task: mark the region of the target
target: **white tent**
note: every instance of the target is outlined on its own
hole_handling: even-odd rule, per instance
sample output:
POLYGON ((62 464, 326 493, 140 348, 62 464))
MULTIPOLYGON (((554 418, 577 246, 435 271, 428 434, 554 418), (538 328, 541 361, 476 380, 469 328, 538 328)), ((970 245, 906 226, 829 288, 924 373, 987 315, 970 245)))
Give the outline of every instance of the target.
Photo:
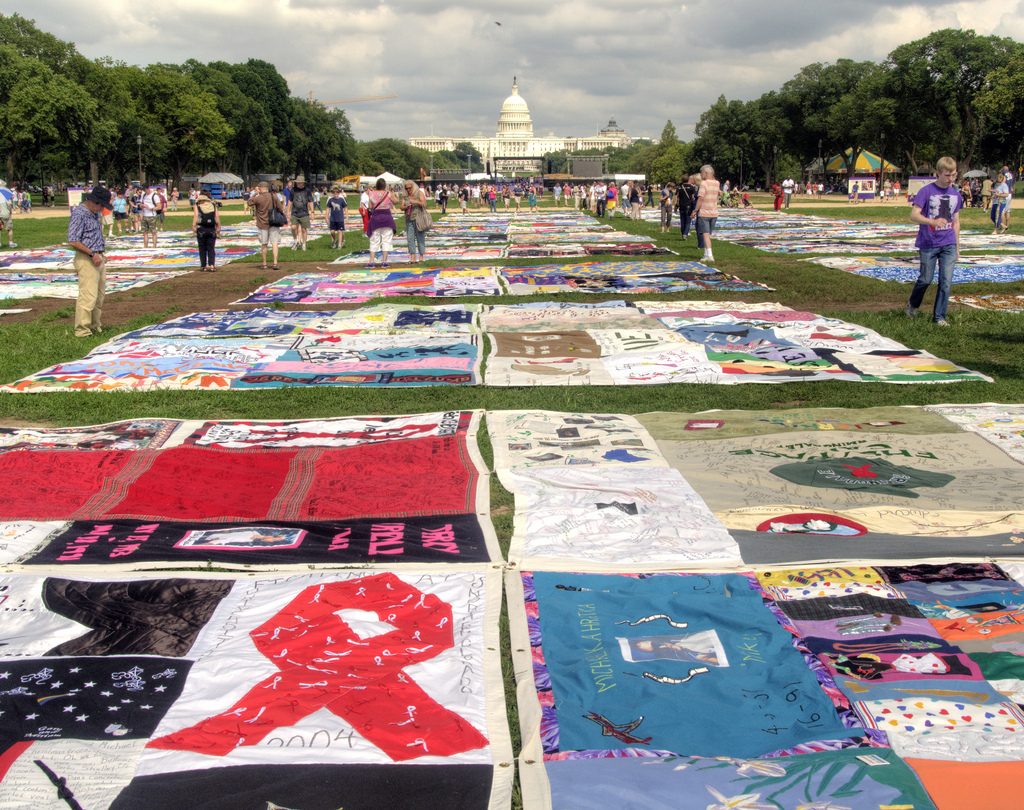
POLYGON ((360 188, 373 187, 378 179, 384 179, 386 184, 389 186, 396 184, 401 184, 404 179, 389 172, 385 172, 376 176, 360 176, 359 181, 360 188))
POLYGON ((199 182, 205 184, 244 184, 243 179, 235 174, 223 172, 210 172, 199 178, 199 182))
MULTIPOLYGON (((491 179, 491 175, 484 172, 478 172, 465 175, 465 179, 471 182, 489 180, 491 179)), ((503 179, 505 175, 499 174, 494 175, 495 178, 503 179)))

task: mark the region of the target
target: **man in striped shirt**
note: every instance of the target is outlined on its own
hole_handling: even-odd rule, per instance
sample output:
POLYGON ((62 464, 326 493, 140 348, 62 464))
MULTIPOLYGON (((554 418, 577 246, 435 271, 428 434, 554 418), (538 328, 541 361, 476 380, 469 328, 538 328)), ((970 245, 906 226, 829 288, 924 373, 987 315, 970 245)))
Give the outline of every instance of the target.
POLYGON ((111 206, 111 193, 105 188, 97 186, 82 198, 81 204, 72 209, 68 229, 68 246, 75 250, 74 267, 78 276, 79 289, 75 315, 75 337, 84 338, 102 332, 101 319, 105 288, 105 244, 100 216, 103 209, 111 206))
POLYGON ((698 240, 704 248, 703 262, 714 262, 711 239, 718 213, 718 200, 720 192, 720 185, 714 176, 714 168, 709 164, 705 164, 700 171, 701 180, 693 213, 696 223, 696 232, 698 236, 698 240))

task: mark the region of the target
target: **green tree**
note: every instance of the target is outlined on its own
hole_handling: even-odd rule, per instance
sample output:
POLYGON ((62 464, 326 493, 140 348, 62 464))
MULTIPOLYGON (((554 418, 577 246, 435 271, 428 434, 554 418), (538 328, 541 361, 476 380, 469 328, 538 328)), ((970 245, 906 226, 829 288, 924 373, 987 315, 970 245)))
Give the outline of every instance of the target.
POLYGON ((258 169, 270 164, 276 152, 276 139, 272 131, 271 120, 261 104, 245 94, 235 82, 230 65, 224 62, 215 62, 205 65, 194 60, 189 60, 181 66, 181 72, 192 79, 199 87, 213 95, 219 112, 233 132, 227 142, 220 169, 235 171, 247 178, 253 168, 258 169))
POLYGON ((291 119, 292 107, 289 88, 285 80, 271 63, 256 59, 249 59, 246 63, 230 65, 229 71, 239 89, 250 99, 258 104, 269 118, 274 141, 270 149, 269 164, 275 168, 286 170, 293 161, 291 157, 293 132, 291 119))
POLYGON ((430 153, 423 149, 413 147, 404 141, 385 138, 362 144, 361 159, 360 171, 365 174, 378 174, 385 170, 406 178, 419 178, 421 169, 425 172, 429 171, 431 160, 430 153))
POLYGON ((89 62, 77 52, 73 43, 65 42, 48 33, 43 32, 36 28, 33 20, 27 20, 16 13, 9 16, 0 15, 0 45, 10 45, 23 57, 39 61, 55 74, 64 75, 76 82, 80 77, 80 73, 89 62))
POLYGON ((1010 39, 991 36, 978 36, 973 30, 943 29, 919 40, 899 46, 889 56, 885 66, 889 76, 889 87, 896 92, 894 100, 901 110, 901 121, 917 142, 943 139, 962 170, 969 169, 986 131, 987 119, 982 109, 975 105, 975 98, 987 89, 988 77, 1000 68, 1006 68, 1013 57, 1021 53, 1021 45, 1010 39), (906 114, 911 109, 932 111, 922 121, 906 114))
POLYGON ((28 175, 28 166, 41 156, 44 145, 60 142, 69 148, 84 151, 97 105, 95 101, 69 79, 54 72, 38 58, 21 56, 13 45, 1 45, 0 50, 0 143, 6 152, 8 181, 28 175))
POLYGON ((668 120, 662 132, 659 145, 669 148, 677 144, 678 140, 676 128, 671 120, 668 120))
POLYGON ((455 145, 453 152, 458 162, 460 167, 468 167, 470 173, 484 171, 484 165, 481 153, 469 142, 460 142, 455 145))
POLYGON ((778 143, 779 147, 796 155, 804 165, 817 158, 820 150, 824 159, 852 147, 848 168, 854 165, 862 149, 869 144, 859 142, 857 105, 867 100, 862 89, 880 70, 878 65, 869 61, 859 62, 848 59, 839 59, 834 64, 816 63, 806 66, 792 79, 784 84, 779 94, 779 103, 790 124, 786 130, 784 143, 778 143))
POLYGON ((1007 64, 996 69, 987 77, 985 88, 975 97, 975 106, 979 115, 988 121, 991 143, 986 144, 986 157, 996 164, 1008 159, 1008 155, 1012 156, 1014 164, 1019 166, 1024 156, 1024 54, 1017 54, 1007 64))
POLYGON ((217 108, 217 102, 213 94, 202 89, 193 79, 165 66, 156 65, 129 75, 134 82, 133 94, 137 100, 140 119, 157 128, 159 136, 143 139, 144 166, 149 175, 168 176, 176 185, 190 169, 203 170, 210 163, 221 158, 226 153, 228 142, 233 132, 217 108))

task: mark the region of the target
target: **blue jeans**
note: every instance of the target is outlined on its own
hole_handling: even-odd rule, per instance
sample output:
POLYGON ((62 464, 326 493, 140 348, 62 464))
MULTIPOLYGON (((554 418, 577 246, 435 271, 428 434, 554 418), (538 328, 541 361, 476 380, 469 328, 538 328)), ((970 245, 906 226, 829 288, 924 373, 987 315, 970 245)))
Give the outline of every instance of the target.
POLYGON ((412 260, 414 255, 418 254, 425 257, 425 232, 421 232, 416 228, 415 217, 411 217, 406 219, 406 234, 408 251, 412 260))
POLYGON ((945 320, 948 307, 950 288, 954 267, 958 255, 956 244, 951 244, 930 248, 920 248, 920 275, 911 292, 909 304, 915 309, 920 308, 926 291, 934 279, 937 267, 939 276, 933 314, 933 321, 945 320))

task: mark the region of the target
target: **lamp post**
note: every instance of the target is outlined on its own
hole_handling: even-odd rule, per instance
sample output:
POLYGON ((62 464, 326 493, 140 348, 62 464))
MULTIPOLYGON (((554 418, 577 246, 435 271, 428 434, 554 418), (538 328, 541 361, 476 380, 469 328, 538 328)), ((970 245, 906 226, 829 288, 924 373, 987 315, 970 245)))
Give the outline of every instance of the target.
POLYGON ((822 147, 823 143, 822 139, 818 139, 818 169, 821 174, 824 175, 824 166, 822 158, 822 147))
POLYGON ((742 192, 743 186, 743 151, 739 149, 740 167, 740 189, 742 192))
MULTIPOLYGON (((773 178, 776 174, 777 160, 777 155, 779 150, 777 145, 773 147, 773 153, 772 172, 773 178)), ((769 181, 769 187, 771 184, 769 181)))
POLYGON ((137 135, 136 139, 138 151, 139 181, 141 186, 143 182, 142 177, 142 164, 141 149, 142 139, 141 135, 137 135))

